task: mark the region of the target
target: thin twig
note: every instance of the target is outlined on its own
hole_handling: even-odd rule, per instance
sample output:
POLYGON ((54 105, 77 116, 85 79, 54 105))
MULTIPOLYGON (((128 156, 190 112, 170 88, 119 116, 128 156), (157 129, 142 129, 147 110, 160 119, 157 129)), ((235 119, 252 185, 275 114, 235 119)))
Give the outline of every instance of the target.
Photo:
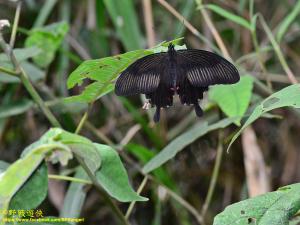
POLYGON ((164 7, 180 21, 184 23, 182 24, 193 34, 197 37, 201 39, 204 43, 210 46, 214 51, 219 52, 219 49, 204 36, 188 21, 178 12, 167 2, 164 0, 156 0, 164 7))
POLYGON ((22 1, 20 0, 17 2, 17 6, 15 14, 13 26, 11 35, 9 44, 11 49, 13 49, 15 41, 18 25, 21 11, 22 1))
POLYGON ((87 129, 88 129, 97 137, 106 144, 111 145, 109 146, 114 146, 114 144, 106 135, 101 132, 93 125, 88 121, 86 121, 84 125, 87 129))
POLYGON ((152 11, 152 4, 151 0, 143 0, 143 4, 144 20, 145 25, 146 29, 147 39, 149 49, 150 48, 154 46, 155 46, 155 36, 154 27, 152 11))
POLYGON ((133 137, 141 128, 140 124, 137 124, 135 125, 129 129, 124 138, 121 140, 120 145, 123 146, 127 145, 129 142, 133 137))
POLYGON ((259 19, 274 49, 281 64, 288 77, 292 84, 297 84, 298 82, 295 76, 289 67, 280 49, 280 48, 273 35, 272 32, 266 23, 263 16, 259 14, 258 15, 259 19))
POLYGON ((67 181, 75 182, 79 183, 88 184, 92 184, 92 182, 91 181, 78 178, 66 176, 60 175, 49 174, 48 177, 50 179, 60 180, 67 181))
MULTIPOLYGON (((145 176, 140 185, 137 191, 137 194, 140 194, 144 188, 147 182, 148 178, 149 177, 145 176)), ((134 201, 135 202, 131 202, 126 212, 125 217, 128 220, 131 213, 136 202, 134 201)))
POLYGON ((91 59, 91 57, 84 47, 72 36, 67 34, 66 38, 67 42, 71 45, 70 46, 74 48, 74 49, 83 60, 87 60, 91 59))
POLYGON ((231 59, 231 58, 227 49, 223 41, 214 25, 207 12, 205 8, 201 6, 203 5, 202 4, 200 0, 196 0, 197 5, 200 10, 201 13, 214 38, 217 43, 217 44, 222 52, 225 58, 231 59))
POLYGON ((217 149, 217 153, 214 167, 213 172, 212 178, 211 178, 209 187, 208 192, 206 196, 206 198, 202 208, 201 213, 202 217, 205 218, 206 213, 211 201, 215 188, 219 173, 220 169, 221 162, 223 153, 223 144, 222 140, 223 138, 222 131, 220 131, 219 134, 219 141, 217 149))
POLYGON ((9 69, 3 68, 5 67, 0 67, 0 72, 3 72, 10 75, 16 77, 20 77, 17 75, 19 74, 14 71, 9 69))

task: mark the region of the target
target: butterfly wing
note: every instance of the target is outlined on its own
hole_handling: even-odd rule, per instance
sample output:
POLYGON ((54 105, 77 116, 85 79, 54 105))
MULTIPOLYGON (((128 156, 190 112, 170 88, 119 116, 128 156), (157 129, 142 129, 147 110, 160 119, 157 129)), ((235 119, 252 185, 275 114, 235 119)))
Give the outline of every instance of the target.
POLYGON ((115 89, 115 93, 120 96, 126 96, 138 94, 145 94, 153 92, 158 88, 160 81, 161 76, 164 69, 166 57, 166 53, 157 53, 149 55, 137 60, 121 73, 116 82, 115 89))
POLYGON ((189 50, 181 50, 177 51, 177 65, 186 73, 182 76, 186 76, 192 86, 197 87, 206 87, 210 85, 219 84, 232 84, 238 82, 240 78, 239 74, 235 66, 228 61, 222 57, 214 53, 202 50, 191 49, 189 50))
POLYGON ((208 90, 208 86, 216 84, 230 84, 238 82, 240 78, 237 69, 228 61, 220 56, 208 51, 191 49, 192 50, 179 50, 176 55, 178 76, 177 83, 178 90, 177 91, 180 98, 182 104, 194 105, 197 116, 202 116, 203 112, 199 105, 199 99, 203 99, 203 93, 208 90))

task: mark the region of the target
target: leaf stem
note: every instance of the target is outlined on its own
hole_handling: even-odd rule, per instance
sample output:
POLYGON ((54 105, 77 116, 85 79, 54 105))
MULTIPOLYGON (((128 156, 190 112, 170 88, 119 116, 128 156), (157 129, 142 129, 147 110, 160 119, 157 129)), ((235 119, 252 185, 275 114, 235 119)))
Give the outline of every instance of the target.
POLYGON ((53 179, 60 180, 69 181, 81 183, 86 184, 92 184, 92 182, 87 180, 76 178, 67 176, 59 175, 49 174, 48 177, 49 179, 53 179))
POLYGON ((18 25, 21 11, 22 1, 20 0, 17 1, 17 6, 15 15, 14 20, 12 31, 9 44, 11 49, 13 49, 15 41, 18 25))
POLYGON ((18 77, 18 73, 15 72, 15 71, 8 69, 5 68, 0 66, 0 72, 3 72, 12 76, 17 77, 18 77))
POLYGON ((272 32, 266 23, 263 16, 259 14, 259 16, 258 14, 261 23, 272 45, 282 66, 289 79, 292 84, 297 84, 298 82, 295 76, 289 67, 280 49, 280 48, 273 35, 272 32))
POLYGON ((224 56, 225 57, 229 59, 231 59, 231 58, 227 49, 222 39, 214 25, 207 12, 205 8, 203 7, 202 6, 202 1, 198 0, 196 0, 196 3, 198 7, 199 8, 202 15, 214 38, 217 43, 217 44, 224 56))
MULTIPOLYGON (((145 186, 147 182, 148 178, 147 176, 144 176, 144 178, 141 183, 137 191, 137 194, 140 194, 145 186)), ((131 202, 129 206, 125 215, 125 218, 128 220, 131 213, 133 209, 136 202, 134 201, 135 202, 131 202)))
POLYGON ((216 159, 213 171, 213 173, 209 186, 208 192, 203 206, 201 212, 202 217, 204 218, 211 201, 215 188, 219 173, 220 169, 221 162, 224 148, 223 147, 222 141, 223 137, 222 131, 220 131, 219 134, 219 143, 218 143, 216 159))

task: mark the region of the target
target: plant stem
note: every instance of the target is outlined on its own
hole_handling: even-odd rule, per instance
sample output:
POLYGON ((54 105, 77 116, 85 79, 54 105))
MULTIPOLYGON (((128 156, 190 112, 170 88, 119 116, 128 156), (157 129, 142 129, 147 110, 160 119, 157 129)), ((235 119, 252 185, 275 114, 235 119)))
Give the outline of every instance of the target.
MULTIPOLYGON (((140 194, 145 186, 147 182, 148 178, 147 176, 144 176, 144 178, 139 187, 137 191, 137 194, 140 194)), ((127 221, 133 209, 136 202, 134 201, 135 202, 131 202, 129 206, 125 215, 125 219, 126 217, 127 221)))
POLYGON ((83 168, 91 180, 93 184, 100 193, 101 195, 104 199, 110 206, 123 225, 130 225, 130 224, 124 216, 120 209, 118 207, 113 201, 110 197, 102 188, 97 179, 92 172, 85 163, 83 159, 79 156, 74 153, 75 156, 79 163, 83 168))
POLYGON ((202 15, 216 42, 218 46, 223 54, 225 58, 231 59, 231 58, 227 49, 222 39, 214 25, 207 12, 205 8, 202 7, 202 3, 200 0, 196 0, 196 3, 198 7, 199 8, 202 15))
POLYGON ((253 42, 256 54, 257 58, 258 56, 258 61, 261 68, 264 76, 266 80, 268 88, 271 90, 272 90, 272 84, 269 77, 267 73, 267 70, 263 62, 261 55, 261 50, 257 40, 256 29, 255 29, 251 31, 252 40, 253 42))
POLYGON ((289 67, 280 49, 280 48, 273 35, 272 32, 266 23, 263 16, 259 14, 259 18, 262 25, 273 47, 282 66, 292 84, 297 84, 298 82, 295 76, 289 67))
POLYGON ((222 138, 223 139, 222 131, 220 131, 219 136, 219 143, 218 145, 216 159, 213 171, 213 174, 210 183, 208 191, 204 204, 202 208, 201 214, 203 218, 204 218, 211 201, 215 188, 219 173, 222 158, 223 152, 222 138))
POLYGON ((92 184, 92 182, 87 180, 77 178, 66 176, 59 175, 49 174, 48 177, 50 179, 62 180, 66 181, 70 181, 79 183, 88 184, 92 184))
POLYGON ((18 0, 17 5, 16 12, 15 14, 13 26, 9 44, 11 49, 13 49, 15 41, 18 25, 21 11, 22 1, 20 0, 18 0))
POLYGON ((18 77, 18 73, 17 73, 14 71, 7 69, 3 67, 0 67, 0 72, 3 72, 15 77, 18 77))
POLYGON ((88 108, 87 110, 84 114, 79 123, 76 129, 75 134, 79 134, 81 130, 84 125, 84 124, 86 121, 88 117, 88 108))

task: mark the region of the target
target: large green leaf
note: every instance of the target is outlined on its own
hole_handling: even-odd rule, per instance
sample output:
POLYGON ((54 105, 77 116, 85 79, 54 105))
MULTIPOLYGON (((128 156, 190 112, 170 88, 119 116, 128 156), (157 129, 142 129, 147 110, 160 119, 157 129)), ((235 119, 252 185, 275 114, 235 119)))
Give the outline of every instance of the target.
POLYGON ((253 78, 250 76, 242 76, 240 81, 236 84, 230 85, 219 85, 212 87, 209 91, 209 98, 218 104, 222 111, 229 117, 240 117, 234 122, 238 125, 240 125, 240 121, 242 117, 245 113, 247 109, 251 99, 253 84, 253 78))
MULTIPOLYGON (((46 180, 45 171, 36 171, 37 169, 46 157, 53 162, 60 162, 64 165, 66 165, 69 159, 72 158, 71 148, 76 149, 76 153, 84 160, 91 171, 94 172, 100 167, 100 155, 96 149, 95 145, 89 140, 81 136, 67 132, 58 128, 53 128, 47 132, 37 141, 24 149, 20 159, 9 166, 0 176, 0 210, 7 210, 10 203, 13 208, 19 207, 26 208, 32 208, 41 202, 45 196, 46 180), (22 202, 22 199, 30 198, 30 195, 32 199, 28 200, 28 202, 22 202), (27 193, 31 191, 31 195, 27 193), (41 189, 39 190, 33 191, 36 189, 41 189)), ((0 213, 0 225, 2 220, 2 216, 0 213)))
MULTIPOLYGON (((70 149, 66 146, 60 143, 53 140, 60 130, 53 129, 44 134, 40 140, 34 143, 29 146, 23 151, 27 152, 18 160, 12 164, 7 168, 5 172, 1 173, 0 180, 0 210, 7 210, 10 202, 12 198, 20 189, 37 169, 44 159, 47 156, 51 154, 53 150, 61 155, 70 154, 70 149)), ((4 223, 2 220, 3 215, 0 214, 0 224, 4 223)))
POLYGON ((86 87, 84 91, 78 96, 73 96, 66 99, 68 101, 69 101, 92 102, 105 93, 112 91, 114 87, 111 82, 114 79, 119 75, 122 70, 123 70, 135 60, 143 56, 153 53, 153 52, 145 50, 138 50, 130 52, 116 56, 93 60, 88 60, 84 62, 74 71, 70 75, 68 79, 67 84, 68 88, 73 88, 76 84, 81 85, 83 80, 87 78, 93 80, 95 82, 86 87))
POLYGON ((44 27, 34 28, 34 29, 30 31, 30 35, 28 37, 25 42, 25 45, 28 47, 35 46, 42 50, 42 52, 36 56, 33 57, 34 62, 41 67, 46 67, 53 61, 55 54, 62 42, 64 37, 68 31, 69 28, 67 23, 65 22, 60 22, 58 23, 54 23, 50 25, 44 27))
MULTIPOLYGON (((67 85, 69 89, 74 87, 76 85, 81 85, 84 79, 90 79, 94 82, 85 87, 84 91, 79 95, 66 98, 65 101, 90 102, 94 101, 105 94, 110 92, 114 89, 113 80, 125 69, 133 62, 138 59, 147 55, 167 50, 166 45, 170 43, 170 42, 164 42, 152 49, 144 50, 138 50, 129 52, 111 57, 107 57, 99 59, 85 61, 74 71, 70 75, 67 82, 67 85)), ((187 47, 183 46, 176 46, 176 49, 182 49, 187 47)), ((176 44, 180 39, 176 39, 171 42, 176 44)))
POLYGON ((209 126, 207 122, 202 122, 197 124, 192 128, 179 136, 172 141, 153 158, 143 167, 143 171, 144 173, 148 173, 159 167, 166 162, 171 159, 175 157, 177 153, 184 149, 187 146, 192 143, 200 137, 204 135, 213 130, 226 127, 232 123, 237 119, 235 118, 227 118, 210 125, 209 126))
POLYGON ((247 225, 251 224, 260 225, 289 225, 289 220, 300 208, 300 184, 298 183, 281 188, 275 192, 271 192, 252 198, 233 204, 227 207, 223 212, 219 214, 215 217, 213 225, 247 225))
POLYGON ((284 107, 289 107, 300 108, 300 86, 299 84, 295 84, 287 87, 273 94, 264 100, 258 105, 257 105, 252 113, 240 130, 235 134, 230 143, 227 149, 227 152, 233 143, 247 126, 248 126, 265 113, 266 113, 274 109, 284 107))
POLYGON ((45 163, 43 163, 31 176, 27 181, 13 197, 10 203, 9 208, 12 209, 19 210, 23 210, 34 209, 35 208, 46 198, 48 189, 48 172, 47 167, 45 163))
POLYGON ((109 146, 99 144, 95 144, 100 154, 102 161, 101 168, 96 172, 96 176, 99 182, 104 189, 113 197, 122 202, 141 201, 145 201, 148 199, 138 195, 132 188, 129 182, 127 173, 116 151, 109 146))
POLYGON ((142 47, 142 37, 138 22, 139 21, 136 15, 134 7, 132 0, 121 1, 119 0, 104 0, 105 7, 106 7, 116 29, 118 35, 122 41, 127 51, 138 49, 142 47))

